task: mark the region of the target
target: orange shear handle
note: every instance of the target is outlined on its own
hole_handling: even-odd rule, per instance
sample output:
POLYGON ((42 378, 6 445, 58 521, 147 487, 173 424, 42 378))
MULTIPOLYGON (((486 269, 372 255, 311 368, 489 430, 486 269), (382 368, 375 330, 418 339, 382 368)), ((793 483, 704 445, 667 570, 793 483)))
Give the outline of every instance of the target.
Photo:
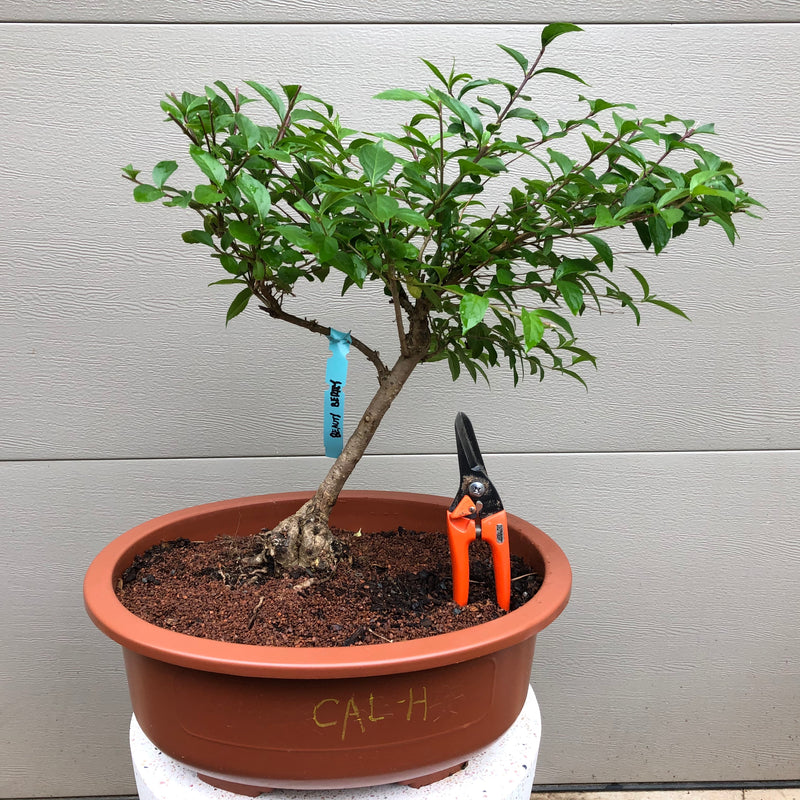
MULTIPOLYGON (((456 604, 462 606, 468 604, 469 590, 469 546, 476 538, 475 520, 469 519, 461 508, 464 501, 453 512, 447 511, 448 536, 453 574, 453 597, 456 604)), ((505 511, 500 511, 481 519, 482 539, 489 544, 492 552, 497 604, 508 612, 510 607, 511 574, 507 516, 505 511)))

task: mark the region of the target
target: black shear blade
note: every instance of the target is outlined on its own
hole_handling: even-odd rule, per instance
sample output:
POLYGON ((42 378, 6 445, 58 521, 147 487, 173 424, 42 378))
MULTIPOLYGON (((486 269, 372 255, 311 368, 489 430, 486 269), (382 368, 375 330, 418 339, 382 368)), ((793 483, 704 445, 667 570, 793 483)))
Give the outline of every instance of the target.
POLYGON ((458 412, 455 422, 455 430, 460 473, 463 477, 471 473, 485 474, 482 455, 479 448, 471 421, 463 412, 458 412))
POLYGON ((478 478, 485 486, 485 493, 481 497, 483 508, 482 515, 485 516, 504 509, 499 494, 487 475, 481 452, 476 439, 471 421, 463 412, 459 412, 456 417, 455 428, 460 474, 460 482, 459 489, 449 511, 454 511, 461 499, 469 493, 469 484, 478 478))

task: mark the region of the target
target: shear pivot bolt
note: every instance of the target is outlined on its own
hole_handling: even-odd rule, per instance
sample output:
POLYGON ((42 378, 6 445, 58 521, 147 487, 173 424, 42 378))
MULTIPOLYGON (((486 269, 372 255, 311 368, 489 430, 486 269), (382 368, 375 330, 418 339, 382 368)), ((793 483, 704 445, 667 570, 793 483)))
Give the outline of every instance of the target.
POLYGON ((475 498, 483 496, 486 490, 485 484, 479 481, 474 481, 469 484, 468 489, 470 496, 475 498))

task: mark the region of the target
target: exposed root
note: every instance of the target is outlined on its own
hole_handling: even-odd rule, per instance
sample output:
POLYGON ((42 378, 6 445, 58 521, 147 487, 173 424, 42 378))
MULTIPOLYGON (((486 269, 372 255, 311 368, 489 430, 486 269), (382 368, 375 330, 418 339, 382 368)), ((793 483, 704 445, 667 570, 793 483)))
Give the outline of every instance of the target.
POLYGON ((297 584, 292 587, 294 591, 300 593, 309 588, 316 583, 317 583, 316 579, 312 577, 309 577, 297 584))
POLYGON ((295 513, 271 529, 262 531, 259 537, 262 548, 260 552, 243 562, 253 575, 271 567, 274 573, 292 573, 304 572, 310 576, 323 576, 329 574, 335 567, 337 559, 334 550, 334 538, 326 521, 310 499, 295 513))

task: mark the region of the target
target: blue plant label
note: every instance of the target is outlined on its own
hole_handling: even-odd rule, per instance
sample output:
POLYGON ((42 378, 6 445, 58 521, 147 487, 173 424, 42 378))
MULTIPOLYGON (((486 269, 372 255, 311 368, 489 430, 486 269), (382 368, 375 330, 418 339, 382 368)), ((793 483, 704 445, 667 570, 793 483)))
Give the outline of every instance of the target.
POLYGON ((324 407, 324 437, 325 455, 332 458, 336 458, 341 454, 343 447, 343 422, 345 393, 344 388, 346 381, 348 364, 347 359, 351 342, 350 334, 341 332, 331 328, 329 336, 329 348, 333 354, 327 360, 326 377, 326 389, 324 407))

